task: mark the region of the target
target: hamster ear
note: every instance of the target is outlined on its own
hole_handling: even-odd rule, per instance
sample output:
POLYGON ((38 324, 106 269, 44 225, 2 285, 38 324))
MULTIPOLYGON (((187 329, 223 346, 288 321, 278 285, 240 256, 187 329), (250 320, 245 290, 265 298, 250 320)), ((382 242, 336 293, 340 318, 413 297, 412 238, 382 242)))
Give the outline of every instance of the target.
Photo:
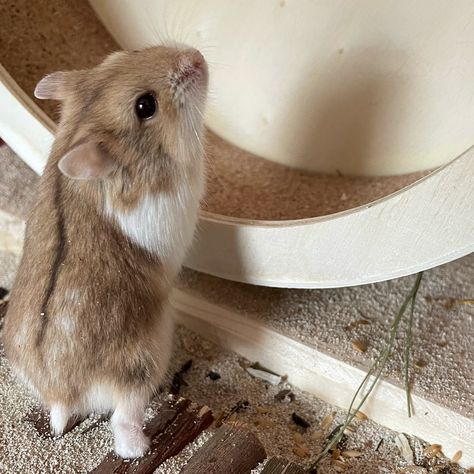
POLYGON ((106 177, 116 169, 116 163, 104 146, 99 143, 88 141, 80 144, 74 147, 61 158, 58 164, 60 171, 69 178, 85 180, 90 179, 98 179, 106 177))
POLYGON ((60 100, 64 99, 65 90, 64 86, 65 86, 70 76, 71 72, 63 72, 59 71, 50 74, 41 79, 36 86, 34 92, 35 97, 39 99, 47 99, 60 100))

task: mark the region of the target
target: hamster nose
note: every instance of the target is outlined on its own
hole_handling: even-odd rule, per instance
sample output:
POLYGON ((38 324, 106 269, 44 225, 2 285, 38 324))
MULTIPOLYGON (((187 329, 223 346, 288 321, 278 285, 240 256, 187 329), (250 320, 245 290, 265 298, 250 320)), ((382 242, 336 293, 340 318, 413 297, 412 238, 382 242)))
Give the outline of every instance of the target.
POLYGON ((203 70, 206 64, 205 60, 203 56, 198 50, 194 50, 192 54, 190 59, 191 59, 193 67, 197 69, 203 70))
POLYGON ((181 55, 181 67, 184 69, 191 69, 196 72, 206 74, 207 72, 207 64, 201 52, 196 49, 189 48, 183 51, 181 55))

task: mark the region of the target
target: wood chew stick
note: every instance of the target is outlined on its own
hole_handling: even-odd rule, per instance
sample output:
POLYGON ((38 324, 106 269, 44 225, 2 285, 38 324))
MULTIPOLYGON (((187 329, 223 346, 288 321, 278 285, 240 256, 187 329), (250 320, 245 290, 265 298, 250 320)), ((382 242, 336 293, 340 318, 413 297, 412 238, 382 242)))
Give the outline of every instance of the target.
POLYGON ((219 428, 214 435, 190 460, 182 469, 181 474, 247 474, 261 462, 266 458, 266 453, 264 448, 257 436, 252 432, 247 429, 243 423, 228 423, 219 428))
POLYGON ((160 464, 169 458, 178 454, 185 447, 190 443, 203 431, 210 426, 213 421, 212 413, 208 407, 201 407, 191 411, 183 411, 166 430, 153 439, 151 444, 150 453, 140 460, 138 464, 132 465, 125 471, 119 471, 129 474, 152 474, 160 464))
MULTIPOLYGON (((50 415, 39 407, 35 407, 25 418, 25 421, 33 424, 39 435, 45 438, 52 438, 50 426, 50 415)), ((69 420, 61 436, 63 436, 78 426, 84 421, 84 417, 76 416, 72 416, 69 420)))
POLYGON ((261 474, 304 474, 304 469, 300 466, 285 459, 276 457, 273 457, 268 461, 263 470, 261 474))
MULTIPOLYGON (((153 439, 152 445, 153 447, 154 438, 162 432, 176 419, 179 414, 187 409, 191 403, 190 400, 182 398, 176 401, 170 401, 161 408, 154 418, 149 421, 145 429, 145 434, 153 439)), ((130 466, 131 462, 126 462, 121 458, 117 456, 114 452, 110 452, 96 468, 90 472, 97 474, 109 474, 122 472, 126 472, 130 466)))

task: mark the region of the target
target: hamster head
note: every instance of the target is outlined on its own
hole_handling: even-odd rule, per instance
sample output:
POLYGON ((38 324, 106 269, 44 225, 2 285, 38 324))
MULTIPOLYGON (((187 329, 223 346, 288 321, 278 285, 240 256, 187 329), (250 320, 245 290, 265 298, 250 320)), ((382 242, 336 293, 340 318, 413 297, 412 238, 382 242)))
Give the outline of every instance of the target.
POLYGON ((180 163, 185 165, 201 159, 203 154, 201 139, 203 132, 203 116, 207 92, 208 76, 207 64, 200 52, 190 48, 174 48, 158 46, 136 51, 126 51, 113 53, 94 69, 53 73, 42 79, 35 88, 36 98, 52 99, 63 101, 58 137, 63 137, 57 160, 61 172, 72 179, 100 179, 124 177, 138 186, 161 179, 166 167, 180 163))

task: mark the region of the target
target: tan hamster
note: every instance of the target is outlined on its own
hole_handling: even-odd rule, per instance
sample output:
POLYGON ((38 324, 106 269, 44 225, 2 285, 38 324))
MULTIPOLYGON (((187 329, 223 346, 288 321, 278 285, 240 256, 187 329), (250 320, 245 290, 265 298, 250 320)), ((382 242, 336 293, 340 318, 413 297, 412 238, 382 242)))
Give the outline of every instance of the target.
POLYGON ((60 100, 62 104, 61 118, 53 148, 39 186, 38 200, 28 221, 23 256, 12 292, 4 329, 4 348, 14 370, 33 390, 51 414, 52 434, 61 435, 71 415, 113 410, 111 421, 117 454, 125 458, 139 457, 147 451, 149 442, 142 429, 145 408, 166 373, 172 345, 173 320, 167 300, 171 286, 193 237, 204 187, 203 114, 207 92, 208 74, 206 62, 198 50, 158 46, 138 51, 116 52, 94 69, 52 73, 38 83, 34 94, 39 98, 60 100))

